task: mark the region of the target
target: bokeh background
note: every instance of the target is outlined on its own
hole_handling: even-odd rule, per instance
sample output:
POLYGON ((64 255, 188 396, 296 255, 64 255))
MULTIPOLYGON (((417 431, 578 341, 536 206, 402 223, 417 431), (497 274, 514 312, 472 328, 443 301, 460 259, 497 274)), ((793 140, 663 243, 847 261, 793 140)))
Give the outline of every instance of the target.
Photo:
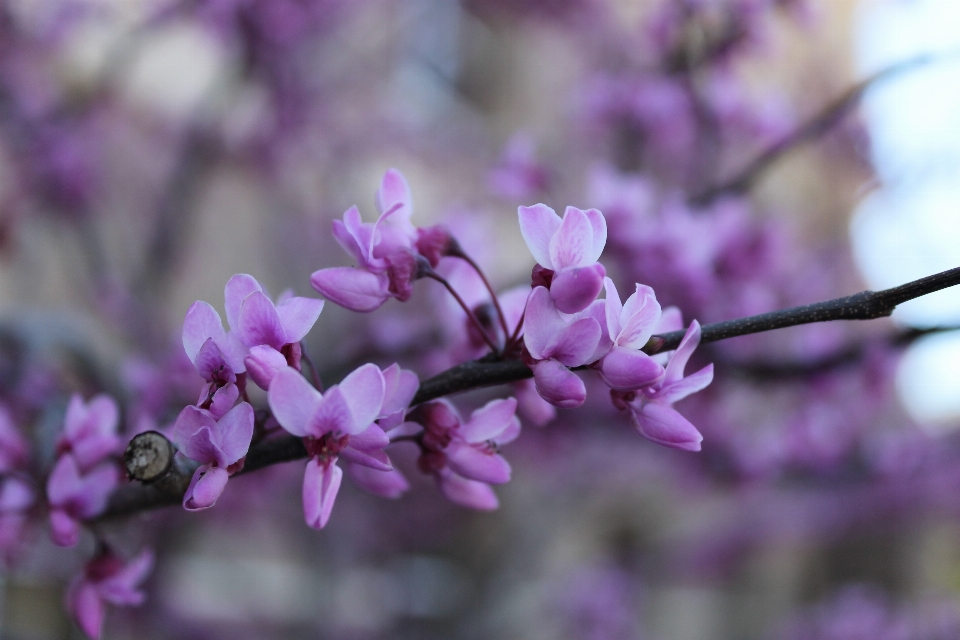
MULTIPOLYGON (((165 426, 197 395, 201 382, 179 346, 182 316, 197 298, 222 307, 222 286, 233 273, 251 273, 271 290, 313 295, 308 278, 315 269, 349 264, 330 234, 330 222, 353 203, 372 221, 374 191, 387 167, 400 168, 412 186, 416 225, 445 223, 501 289, 527 282, 533 261, 519 234, 515 208, 537 202, 601 208, 611 229, 603 261, 623 292, 638 281, 655 287, 659 301, 705 323, 892 285, 960 265, 960 4, 945 0, 168 0, 1 0, 0 5, 0 399, 33 443, 38 477, 53 464, 53 445, 70 393, 108 392, 121 400, 127 432, 165 426)), ((904 306, 891 320, 803 327, 708 345, 692 364, 716 363, 714 385, 677 406, 704 434, 702 453, 670 451, 640 438, 596 385, 587 404, 548 421, 528 410, 522 437, 503 451, 515 470, 496 513, 474 513, 445 502, 400 443, 390 453, 415 486, 397 502, 374 498, 345 483, 329 526, 319 533, 303 525, 300 497, 302 463, 290 463, 236 478, 213 510, 189 514, 175 507, 103 526, 99 533, 128 554, 150 545, 158 555, 143 607, 109 612, 106 638, 397 638, 930 640, 960 637, 960 347, 960 296, 949 291, 904 306)), ((362 362, 400 362, 426 378, 469 356, 462 321, 432 282, 419 282, 414 299, 362 316, 328 304, 305 344, 327 385, 362 362)), ((82 638, 62 609, 63 588, 94 548, 90 539, 73 551, 54 547, 39 516, 12 551, 0 582, 0 638, 82 638)), ((495 388, 455 398, 465 411, 503 392, 495 388)))

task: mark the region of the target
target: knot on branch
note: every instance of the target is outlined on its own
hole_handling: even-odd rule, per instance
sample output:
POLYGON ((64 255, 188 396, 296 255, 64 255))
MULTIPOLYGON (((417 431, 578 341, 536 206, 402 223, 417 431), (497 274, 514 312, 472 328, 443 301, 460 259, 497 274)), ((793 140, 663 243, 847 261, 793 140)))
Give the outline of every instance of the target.
POLYGON ((144 483, 151 483, 157 481, 168 473, 173 464, 175 450, 171 442, 162 434, 156 431, 149 431, 136 435, 130 442, 123 454, 124 466, 129 478, 144 483))

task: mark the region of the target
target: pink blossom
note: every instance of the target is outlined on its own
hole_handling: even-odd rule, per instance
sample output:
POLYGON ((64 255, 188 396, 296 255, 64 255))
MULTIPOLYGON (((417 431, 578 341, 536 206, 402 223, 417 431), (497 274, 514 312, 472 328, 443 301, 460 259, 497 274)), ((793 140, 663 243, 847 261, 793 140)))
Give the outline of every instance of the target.
POLYGON ((412 294, 412 281, 418 277, 419 267, 415 246, 418 236, 416 228, 410 223, 412 200, 407 182, 399 171, 390 168, 386 173, 376 194, 376 205, 380 215, 376 223, 363 223, 355 205, 345 212, 342 221, 333 221, 333 234, 337 241, 358 263, 357 267, 342 267, 323 269, 314 272, 311 277, 312 286, 326 298, 353 311, 366 312, 375 310, 392 296, 404 302, 412 294))
POLYGON ((606 278, 605 327, 611 343, 610 350, 596 365, 604 382, 613 389, 620 391, 634 390, 654 384, 664 375, 664 369, 652 358, 641 351, 652 335, 661 317, 661 308, 652 289, 637 283, 635 292, 622 304, 616 288, 611 279, 606 278))
POLYGON ((191 406, 185 407, 178 416, 173 431, 173 440, 180 450, 187 457, 202 464, 195 472, 183 499, 183 508, 189 511, 202 510, 213 506, 223 491, 229 476, 239 472, 243 466, 243 460, 249 448, 254 429, 254 413, 250 404, 243 402, 221 414, 223 408, 213 403, 210 411, 191 406))
POLYGON ((6 406, 0 404, 0 474, 9 473, 20 468, 26 463, 29 456, 29 441, 18 431, 12 416, 6 406))
POLYGON ((473 412, 469 420, 464 422, 452 404, 443 400, 426 404, 417 409, 412 418, 422 424, 424 430, 420 442, 423 451, 417 464, 422 472, 434 475, 442 494, 453 502, 471 508, 482 510, 497 509, 499 502, 489 485, 508 482, 511 475, 510 465, 499 453, 499 446, 513 441, 520 434, 520 424, 515 415, 517 402, 514 398, 494 400, 473 412))
MULTIPOLYGON (((390 472, 392 464, 383 450, 390 442, 383 429, 373 423, 382 414, 386 390, 385 376, 376 365, 366 364, 351 373, 338 385, 334 385, 322 394, 315 389, 297 372, 290 368, 279 371, 269 389, 268 402, 275 418, 286 431, 303 438, 309 457, 303 482, 303 504, 307 525, 320 530, 327 524, 344 474, 336 464, 341 455, 347 462, 390 472)), ((390 400, 397 404, 400 384, 395 384, 390 400)), ((402 377, 391 372, 391 380, 402 377)))
POLYGON ((34 505, 36 498, 34 490, 28 482, 16 476, 8 476, 0 480, 0 553, 7 564, 11 564, 23 545, 23 530, 26 525, 29 509, 34 505))
POLYGON ((605 322, 603 301, 596 301, 580 313, 575 315, 563 314, 558 310, 546 288, 537 286, 531 293, 527 303, 524 318, 524 343, 531 360, 536 389, 546 401, 561 408, 579 407, 585 400, 586 392, 583 381, 568 368, 596 362, 605 352, 605 345, 601 345, 602 332, 601 321, 605 322))
POLYGON ((678 348, 669 359, 663 379, 658 382, 634 392, 611 392, 615 405, 622 409, 629 409, 636 429, 643 437, 662 445, 690 451, 700 451, 702 435, 689 421, 673 408, 672 404, 708 386, 713 379, 713 364, 709 365, 691 375, 684 377, 683 372, 687 362, 700 341, 701 330, 698 322, 693 320, 678 348))
POLYGON ((106 508, 109 495, 119 483, 118 469, 112 464, 104 463, 83 474, 74 456, 68 453, 59 458, 48 480, 47 493, 50 508, 51 534, 54 543, 61 546, 73 546, 79 541, 80 521, 97 516, 106 508))
POLYGON ((605 246, 607 235, 606 221, 600 211, 595 209, 582 210, 567 206, 562 221, 552 208, 542 204, 518 208, 521 232, 528 247, 542 270, 534 272, 537 279, 534 284, 542 284, 549 287, 550 295, 559 310, 565 313, 575 313, 583 310, 595 300, 601 288, 606 273, 604 267, 597 262, 605 246))
POLYGON ((324 304, 322 300, 294 296, 289 293, 282 294, 276 304, 268 298, 256 279, 246 274, 236 274, 227 282, 224 292, 226 316, 230 332, 224 331, 219 314, 211 305, 202 301, 195 302, 187 313, 183 330, 183 342, 185 350, 203 378, 217 386, 236 381, 236 374, 248 371, 256 384, 266 389, 281 360, 298 369, 300 354, 299 343, 317 320, 324 304))
POLYGON ((101 637, 104 614, 104 605, 130 606, 141 604, 146 596, 137 588, 151 570, 153 563, 153 555, 149 550, 145 550, 129 562, 125 563, 119 558, 108 551, 94 558, 87 563, 83 573, 76 577, 69 587, 66 596, 66 605, 71 616, 86 635, 95 639, 101 637))
POLYGON ((74 394, 71 398, 66 413, 63 431, 57 440, 56 447, 58 455, 70 452, 82 472, 88 471, 110 455, 117 452, 121 444, 117 431, 119 420, 119 411, 116 403, 111 397, 104 394, 97 395, 85 404, 80 394, 74 394))

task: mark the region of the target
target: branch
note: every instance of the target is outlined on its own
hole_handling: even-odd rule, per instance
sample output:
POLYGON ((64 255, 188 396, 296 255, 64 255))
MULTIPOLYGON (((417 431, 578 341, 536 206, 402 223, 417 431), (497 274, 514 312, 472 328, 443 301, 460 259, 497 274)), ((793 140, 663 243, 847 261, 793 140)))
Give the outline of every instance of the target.
POLYGON ((749 190, 764 172, 783 156, 804 142, 818 138, 828 131, 855 107, 866 90, 875 84, 934 61, 938 57, 933 55, 925 55, 895 64, 867 78, 846 91, 798 129, 763 152, 736 175, 727 181, 709 188, 692 197, 691 202, 696 205, 703 206, 710 204, 716 198, 725 194, 740 194, 749 190))
MULTIPOLYGON (((889 316, 898 304, 960 284, 960 266, 953 269, 879 292, 865 291, 841 298, 738 319, 705 325, 702 329, 701 344, 798 325, 838 320, 864 320, 889 316)), ((532 370, 521 360, 496 361, 491 359, 482 359, 464 363, 423 381, 411 404, 416 405, 441 397, 484 387, 520 381, 534 376, 532 370)), ((157 507, 180 503, 189 481, 189 472, 174 465, 166 475, 150 484, 129 484, 114 492, 104 514, 97 519, 111 518, 157 507)), ((275 464, 305 458, 307 454, 301 437, 283 436, 265 440, 251 447, 247 455, 242 474, 275 464)), ((642 350, 650 355, 676 349, 685 332, 681 330, 652 337, 642 350)), ((131 470, 131 459, 137 457, 137 465, 149 467, 149 461, 140 459, 148 448, 137 441, 149 433, 134 437, 124 454, 127 468, 131 470)))

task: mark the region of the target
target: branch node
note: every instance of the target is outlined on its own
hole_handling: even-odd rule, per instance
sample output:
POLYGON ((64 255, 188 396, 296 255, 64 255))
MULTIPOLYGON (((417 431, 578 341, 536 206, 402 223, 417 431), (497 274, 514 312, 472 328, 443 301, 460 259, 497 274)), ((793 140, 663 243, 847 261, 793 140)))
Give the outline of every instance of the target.
POLYGON ((175 450, 171 442, 162 434, 156 431, 147 431, 136 436, 130 441, 123 455, 124 465, 129 478, 147 484, 157 481, 167 474, 173 465, 175 450))

